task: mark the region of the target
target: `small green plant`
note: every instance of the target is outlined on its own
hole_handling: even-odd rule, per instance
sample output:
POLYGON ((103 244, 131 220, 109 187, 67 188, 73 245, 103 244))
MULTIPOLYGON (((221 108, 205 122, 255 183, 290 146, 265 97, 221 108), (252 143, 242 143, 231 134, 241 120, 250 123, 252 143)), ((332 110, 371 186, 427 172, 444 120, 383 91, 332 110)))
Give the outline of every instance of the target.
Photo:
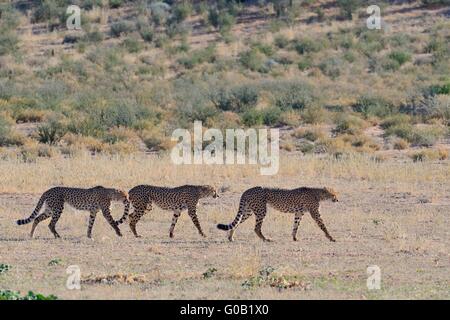
POLYGON ((5 273, 9 271, 10 269, 11 271, 11 266, 6 264, 0 264, 0 275, 5 273))
POLYGON ((59 298, 58 297, 54 295, 50 295, 46 296, 42 294, 33 292, 34 291, 29 291, 26 295, 22 296, 19 291, 5 290, 0 290, 0 301, 3 300, 56 300, 59 298))
POLYGON ((218 270, 215 268, 207 268, 209 269, 202 274, 203 278, 203 279, 207 279, 213 277, 218 270))
POLYGON ((48 264, 49 266, 53 266, 60 265, 62 261, 63 260, 59 258, 55 258, 55 259, 50 260, 48 264))

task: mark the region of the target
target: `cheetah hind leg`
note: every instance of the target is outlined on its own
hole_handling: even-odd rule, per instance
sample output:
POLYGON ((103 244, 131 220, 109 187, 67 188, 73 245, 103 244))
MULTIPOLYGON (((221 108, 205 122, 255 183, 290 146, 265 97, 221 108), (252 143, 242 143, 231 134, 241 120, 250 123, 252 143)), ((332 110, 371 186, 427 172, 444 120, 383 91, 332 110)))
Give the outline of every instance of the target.
POLYGON ((51 217, 52 213, 52 211, 48 208, 46 208, 43 213, 38 216, 33 222, 32 228, 30 234, 30 238, 33 238, 35 230, 38 224, 44 220, 45 220, 51 217))
POLYGON ((235 227, 229 230, 228 235, 228 239, 231 243, 232 242, 234 241, 233 237, 236 229, 237 229, 238 225, 242 223, 246 220, 252 215, 252 211, 249 209, 243 209, 243 212, 241 220, 239 221, 235 227))

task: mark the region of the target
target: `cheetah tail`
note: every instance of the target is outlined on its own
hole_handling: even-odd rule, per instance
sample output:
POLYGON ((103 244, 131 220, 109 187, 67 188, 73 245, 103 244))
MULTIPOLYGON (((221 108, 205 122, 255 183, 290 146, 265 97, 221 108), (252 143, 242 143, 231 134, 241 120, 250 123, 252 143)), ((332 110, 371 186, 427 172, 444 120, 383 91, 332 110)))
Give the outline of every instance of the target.
POLYGON ((38 202, 38 203, 32 214, 31 214, 29 218, 25 219, 21 219, 16 221, 17 224, 20 225, 27 224, 34 220, 39 213, 45 201, 44 195, 42 195, 38 202))
POLYGON ((236 228, 236 227, 240 222, 242 218, 243 214, 242 210, 239 210, 239 211, 234 220, 229 224, 218 224, 217 227, 218 229, 227 231, 236 228))
POLYGON ((119 225, 123 223, 127 218, 129 214, 130 202, 128 199, 126 199, 123 201, 124 205, 124 211, 123 215, 120 219, 116 221, 116 225, 119 225))

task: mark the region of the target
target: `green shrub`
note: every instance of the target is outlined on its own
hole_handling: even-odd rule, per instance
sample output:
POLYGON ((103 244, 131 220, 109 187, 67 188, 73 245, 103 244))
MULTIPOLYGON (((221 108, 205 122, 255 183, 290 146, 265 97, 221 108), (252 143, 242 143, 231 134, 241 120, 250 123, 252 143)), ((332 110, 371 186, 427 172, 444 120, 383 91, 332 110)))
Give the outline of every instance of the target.
POLYGON ((340 9, 341 14, 342 18, 349 19, 347 20, 352 20, 353 16, 352 16, 354 11, 358 8, 362 1, 358 0, 337 0, 337 4, 340 9))
POLYGON ((263 123, 268 126, 275 126, 280 125, 282 121, 281 118, 282 112, 279 108, 273 107, 266 109, 263 110, 263 123))
POLYGON ((173 9, 173 16, 176 22, 179 23, 183 21, 189 17, 192 13, 193 7, 192 9, 192 5, 188 2, 184 2, 177 4, 173 9))
POLYGON ((380 125, 383 129, 389 129, 389 128, 405 124, 409 124, 411 121, 411 120, 410 116, 403 114, 397 114, 392 116, 391 116, 382 121, 380 125))
POLYGON ((265 64, 265 55, 263 54, 258 50, 254 48, 247 51, 240 53, 239 59, 242 65, 248 69, 259 72, 263 73, 267 73, 269 71, 268 67, 265 64))
POLYGON ((341 67, 343 63, 344 62, 340 59, 336 57, 332 57, 324 60, 319 64, 319 67, 323 74, 333 79, 335 79, 340 76, 341 72, 341 67))
POLYGON ((38 134, 38 140, 39 142, 52 145, 57 143, 67 131, 67 129, 59 120, 52 118, 46 123, 39 126, 37 130, 38 134))
POLYGON ((301 60, 298 63, 298 68, 302 71, 306 70, 312 67, 312 60, 311 62, 310 58, 306 58, 301 60))
POLYGON ((383 118, 391 114, 393 109, 393 106, 382 98, 377 96, 369 95, 364 95, 359 97, 357 101, 353 106, 353 110, 362 114, 366 117, 372 116, 376 116, 382 118, 383 118))
POLYGON ((109 7, 112 8, 118 8, 122 6, 124 1, 122 0, 109 0, 109 7))
POLYGON ((216 58, 215 51, 215 46, 211 45, 207 47, 207 48, 195 50, 191 52, 185 56, 179 59, 178 60, 178 64, 179 63, 185 67, 185 68, 190 69, 194 68, 196 65, 201 64, 206 62, 210 63, 214 62, 216 58))
POLYGON ((290 42, 288 38, 282 35, 277 35, 274 40, 274 45, 279 48, 285 48, 289 45, 289 41, 290 42))
POLYGON ((243 112, 256 106, 258 100, 258 96, 259 92, 257 88, 250 84, 245 84, 232 87, 226 87, 220 86, 217 88, 213 88, 209 93, 209 98, 215 106, 219 109, 224 111, 243 112))
POLYGON ((334 131, 335 132, 339 134, 349 134, 353 135, 361 133, 362 129, 366 128, 366 122, 362 119, 358 117, 351 115, 345 114, 341 114, 336 120, 336 127, 334 131))
POLYGON ((321 42, 316 39, 313 39, 305 37, 294 40, 293 45, 295 49, 298 53, 302 55, 304 54, 316 52, 320 51, 322 49, 323 45, 321 42))
POLYGON ((114 37, 119 37, 124 34, 130 33, 130 32, 134 31, 135 27, 133 23, 129 21, 122 20, 111 24, 110 31, 111 35, 114 37))
POLYGON ((127 37, 122 43, 122 44, 126 49, 129 53, 136 53, 140 52, 143 48, 143 46, 141 42, 139 40, 132 37, 127 37))
POLYGON ((5 290, 1 289, 0 292, 0 300, 57 300, 58 298, 57 296, 53 295, 46 296, 42 294, 36 293, 32 292, 34 291, 29 291, 26 296, 21 296, 20 292, 8 290, 5 290))
POLYGON ((415 146, 424 146, 428 147, 434 145, 438 139, 442 137, 444 133, 440 127, 432 127, 418 128, 411 125, 412 124, 404 123, 402 124, 395 125, 386 129, 385 136, 391 136, 393 135, 406 140, 415 146))
POLYGON ((426 6, 441 5, 450 5, 450 0, 422 0, 421 2, 426 6))
POLYGON ((12 129, 10 124, 4 117, 0 115, 0 146, 19 146, 23 144, 24 142, 23 137, 15 133, 12 129))
POLYGON ((252 109, 247 111, 242 115, 242 121, 245 125, 249 127, 261 125, 264 123, 264 113, 258 110, 252 109))
POLYGON ((209 12, 208 17, 208 22, 213 26, 218 29, 222 32, 229 32, 234 24, 235 24, 235 17, 231 14, 229 12, 217 10, 217 9, 212 8, 209 12))
POLYGON ((19 41, 17 35, 11 31, 1 32, 1 29, 0 32, 0 56, 11 54, 17 52, 18 48, 18 43, 19 41))
POLYGON ((400 66, 407 62, 411 60, 411 54, 406 52, 400 51, 394 51, 389 54, 389 58, 392 60, 396 61, 400 66))
POLYGON ((314 88, 310 85, 304 82, 300 81, 278 81, 276 82, 270 82, 265 84, 265 86, 274 96, 274 104, 282 110, 287 110, 292 109, 301 110, 308 106, 312 103, 315 98, 314 88))

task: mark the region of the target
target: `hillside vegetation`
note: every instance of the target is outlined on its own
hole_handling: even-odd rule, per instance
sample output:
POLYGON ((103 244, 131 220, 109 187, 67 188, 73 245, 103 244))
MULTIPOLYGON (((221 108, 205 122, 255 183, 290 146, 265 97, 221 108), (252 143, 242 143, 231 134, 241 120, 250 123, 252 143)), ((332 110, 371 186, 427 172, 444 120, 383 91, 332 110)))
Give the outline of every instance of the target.
POLYGON ((382 30, 369 30, 366 25, 368 1, 356 0, 326 1, 185 1, 63 0, 45 1, 12 1, 0 5, 0 145, 4 156, 18 156, 28 161, 41 156, 72 155, 82 150, 98 153, 126 153, 167 150, 171 147, 170 134, 177 127, 191 128, 194 120, 202 120, 205 127, 228 128, 269 126, 283 128, 282 147, 288 151, 341 153, 350 152, 409 154, 414 160, 445 159, 448 155, 448 142, 450 118, 450 1, 381 1, 382 30), (66 30, 66 7, 74 3, 81 7, 81 30, 66 30))

